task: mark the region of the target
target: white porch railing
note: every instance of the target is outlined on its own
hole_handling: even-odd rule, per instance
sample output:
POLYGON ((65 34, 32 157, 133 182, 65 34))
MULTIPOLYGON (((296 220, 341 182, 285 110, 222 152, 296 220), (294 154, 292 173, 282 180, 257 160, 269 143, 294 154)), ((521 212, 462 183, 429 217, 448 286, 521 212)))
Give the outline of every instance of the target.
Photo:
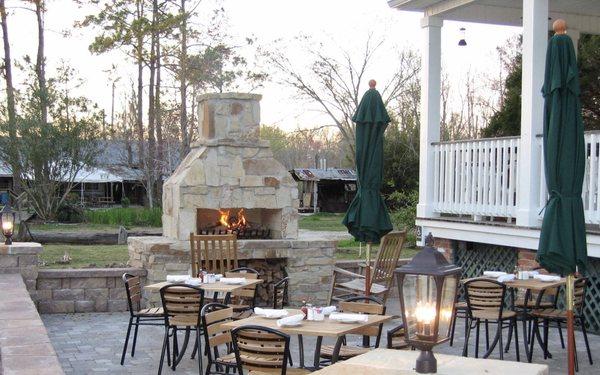
POLYGON ((434 211, 440 213, 468 215, 473 215, 475 219, 482 216, 515 218, 519 136, 502 138, 433 143, 435 165, 434 178, 434 211))
MULTIPOLYGON (((510 221, 515 216, 518 186, 518 157, 519 137, 498 138, 447 142, 439 142, 432 144, 435 162, 434 179, 434 211, 442 214, 471 215, 475 221, 483 216, 504 217, 510 221)), ((587 224, 600 224, 600 131, 585 132, 586 156, 586 166, 582 197, 585 211, 585 220, 587 224)), ((537 202, 540 212, 545 205, 548 195, 546 186, 543 159, 542 157, 539 167, 540 175, 537 202)), ((543 153, 542 136, 538 138, 538 152, 543 153)))

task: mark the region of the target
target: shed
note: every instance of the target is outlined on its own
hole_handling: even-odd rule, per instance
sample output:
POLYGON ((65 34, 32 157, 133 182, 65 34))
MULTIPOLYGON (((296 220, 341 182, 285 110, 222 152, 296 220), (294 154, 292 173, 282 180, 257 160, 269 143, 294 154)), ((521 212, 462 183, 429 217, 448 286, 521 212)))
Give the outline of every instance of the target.
POLYGON ((290 172, 295 181, 299 182, 299 193, 300 205, 299 210, 302 212, 345 212, 356 193, 356 185, 357 177, 356 172, 352 169, 346 169, 330 168, 326 169, 308 168, 298 168, 290 170, 290 172))

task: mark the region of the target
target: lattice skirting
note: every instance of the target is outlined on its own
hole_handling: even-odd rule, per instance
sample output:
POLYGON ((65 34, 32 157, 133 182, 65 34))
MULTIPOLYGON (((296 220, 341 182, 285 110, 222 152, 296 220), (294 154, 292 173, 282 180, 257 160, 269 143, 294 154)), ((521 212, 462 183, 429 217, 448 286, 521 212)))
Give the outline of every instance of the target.
MULTIPOLYGON (((508 272, 513 272, 518 260, 518 250, 511 247, 506 247, 477 243, 469 243, 454 241, 453 258, 456 265, 462 267, 463 271, 462 278, 476 277, 482 275, 483 271, 488 270, 492 270, 508 272)), ((586 275, 589 279, 590 283, 587 290, 585 312, 587 327, 591 332, 600 333, 600 259, 596 258, 589 258, 588 268, 586 275)), ((559 299, 559 307, 564 307, 564 291, 561 291, 559 299)))

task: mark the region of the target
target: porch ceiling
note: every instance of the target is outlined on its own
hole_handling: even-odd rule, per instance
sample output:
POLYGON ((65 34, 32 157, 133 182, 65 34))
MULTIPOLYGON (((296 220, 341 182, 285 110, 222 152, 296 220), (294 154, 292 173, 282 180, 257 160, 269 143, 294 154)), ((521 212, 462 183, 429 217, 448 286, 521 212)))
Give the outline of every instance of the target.
MULTIPOLYGON (((388 0, 389 6, 398 10, 423 12, 426 16, 436 16, 446 20, 493 24, 513 26, 522 26, 523 0, 397 0, 388 0)), ((549 0, 550 19, 562 18, 566 19, 570 27, 579 30, 584 33, 600 34, 600 1, 594 0, 549 0)))

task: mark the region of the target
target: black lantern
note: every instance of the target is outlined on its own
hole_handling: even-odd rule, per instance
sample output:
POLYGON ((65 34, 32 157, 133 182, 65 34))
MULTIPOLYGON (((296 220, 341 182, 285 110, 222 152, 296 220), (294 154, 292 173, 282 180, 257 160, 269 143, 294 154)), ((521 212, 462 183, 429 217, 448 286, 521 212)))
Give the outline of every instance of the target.
POLYGON ((11 208, 8 202, 4 207, 0 213, 1 214, 0 218, 2 229, 3 234, 6 239, 4 244, 8 245, 12 244, 12 238, 14 231, 15 216, 15 212, 11 208))
POLYGON ((467 46, 466 37, 466 29, 463 27, 461 27, 460 30, 460 35, 461 39, 459 40, 458 45, 462 47, 465 46, 467 46))
POLYGON ((431 246, 433 245, 433 238, 430 233, 426 240, 426 245, 410 262, 396 270, 403 322, 406 342, 421 351, 416 363, 416 372, 421 373, 437 373, 437 362, 431 350, 435 346, 448 340, 452 321, 454 314, 454 305, 461 269, 447 261, 443 254, 431 246))

